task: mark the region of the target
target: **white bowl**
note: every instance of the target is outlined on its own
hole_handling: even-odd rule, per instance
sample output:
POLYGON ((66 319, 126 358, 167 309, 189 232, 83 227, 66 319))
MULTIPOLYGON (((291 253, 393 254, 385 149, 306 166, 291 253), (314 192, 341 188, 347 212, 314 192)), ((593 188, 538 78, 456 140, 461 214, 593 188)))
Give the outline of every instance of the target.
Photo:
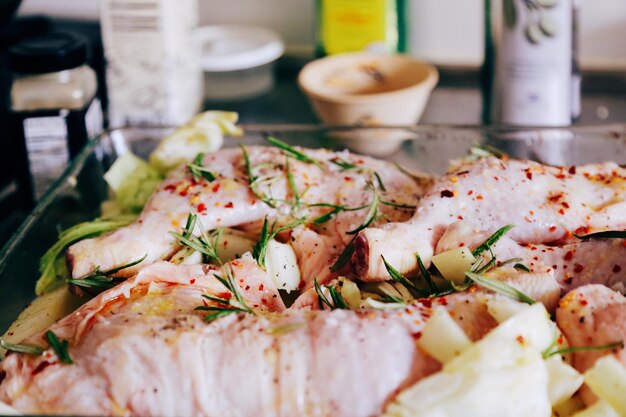
MULTIPOLYGON (((300 87, 308 97, 316 114, 324 123, 333 124, 374 125, 409 125, 417 123, 423 112, 430 94, 438 80, 438 71, 431 65, 406 55, 363 53, 352 53, 331 56, 314 61, 306 65, 299 74, 298 81, 300 87)), ((392 137, 386 138, 372 138, 360 137, 346 141, 346 145, 360 152, 380 155, 389 154, 398 148, 402 140, 392 137)))

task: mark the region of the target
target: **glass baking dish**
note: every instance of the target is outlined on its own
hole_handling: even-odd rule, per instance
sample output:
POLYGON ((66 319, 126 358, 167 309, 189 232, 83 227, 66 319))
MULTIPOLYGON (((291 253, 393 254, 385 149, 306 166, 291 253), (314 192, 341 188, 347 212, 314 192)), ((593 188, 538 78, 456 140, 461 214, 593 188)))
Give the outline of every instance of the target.
MULTIPOLYGON (((593 127, 523 129, 506 127, 438 126, 386 127, 369 127, 365 128, 307 125, 241 125, 246 134, 241 138, 227 138, 224 146, 236 146, 240 141, 248 145, 263 144, 265 135, 271 134, 291 144, 312 147, 342 148, 346 142, 368 138, 379 141, 390 140, 403 140, 401 148, 385 158, 409 168, 437 174, 445 172, 449 160, 466 156, 473 144, 487 144, 497 147, 515 157, 537 160, 548 164, 565 165, 598 162, 611 160, 626 166, 626 125, 597 126, 593 127)), ((100 215, 100 203, 109 196, 103 175, 118 156, 129 150, 145 158, 164 135, 171 131, 172 127, 142 127, 109 130, 90 142, 41 200, 0 253, 0 332, 4 331, 20 312, 34 297, 34 285, 39 275, 39 258, 57 239, 58 232, 80 222, 94 219, 100 215)))

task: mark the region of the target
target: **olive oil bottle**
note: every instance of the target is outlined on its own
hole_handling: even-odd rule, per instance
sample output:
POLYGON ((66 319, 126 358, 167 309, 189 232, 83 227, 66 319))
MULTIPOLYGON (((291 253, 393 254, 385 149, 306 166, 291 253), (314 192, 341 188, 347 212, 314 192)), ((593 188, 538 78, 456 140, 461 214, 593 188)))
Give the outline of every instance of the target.
POLYGON ((485 0, 485 59, 483 67, 483 122, 501 124, 558 126, 569 125, 578 111, 580 82, 574 82, 578 76, 576 54, 574 0, 485 0))
POLYGON ((405 0, 316 0, 317 27, 316 52, 318 56, 349 52, 364 51, 395 52, 404 52, 406 48, 405 0))

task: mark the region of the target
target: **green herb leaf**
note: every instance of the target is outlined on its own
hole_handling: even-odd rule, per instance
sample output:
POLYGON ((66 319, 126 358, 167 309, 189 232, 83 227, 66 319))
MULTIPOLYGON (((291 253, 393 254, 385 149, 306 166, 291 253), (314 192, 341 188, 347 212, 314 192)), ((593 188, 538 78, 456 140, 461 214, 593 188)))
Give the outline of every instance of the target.
POLYGON ((439 289, 432 279, 431 275, 425 267, 418 253, 415 253, 416 256, 419 269, 422 276, 431 290, 435 293, 439 293, 439 289))
POLYGON ((146 259, 147 255, 146 253, 143 257, 125 264, 106 271, 101 271, 99 267, 96 267, 95 271, 83 277, 74 279, 68 279, 66 283, 75 285, 84 289, 106 290, 112 288, 127 278, 111 276, 118 272, 136 265, 146 259))
POLYGON ((513 267, 516 269, 522 270, 526 272, 531 272, 531 270, 526 266, 520 263, 515 263, 513 267))
POLYGON ((342 171, 358 168, 359 167, 355 164, 350 163, 338 157, 335 157, 331 159, 330 158, 329 162, 341 168, 342 171))
POLYGON ((298 191, 293 174, 291 170, 289 162, 289 158, 287 158, 286 161, 286 173, 288 181, 289 186, 294 199, 293 206, 298 207, 300 204, 300 199, 301 197, 298 191))
POLYGON ((507 156, 506 153, 493 146, 484 144, 480 145, 476 144, 472 146, 471 151, 472 156, 476 158, 495 157, 501 159, 507 156))
POLYGON ((319 284, 316 277, 314 279, 314 284, 315 290, 318 296, 319 304, 322 310, 324 309, 324 305, 327 305, 331 310, 338 309, 348 309, 347 303, 336 289, 334 286, 322 286, 328 290, 331 297, 330 301, 325 295, 322 288, 319 284))
POLYGON ((356 237, 355 235, 346 246, 330 269, 331 272, 336 272, 346 265, 351 258, 355 250, 355 246, 354 242, 356 237))
POLYGON ((346 234, 353 235, 357 234, 357 233, 366 228, 375 220, 378 212, 379 196, 377 192, 374 192, 372 200, 369 205, 369 209, 364 221, 362 224, 353 230, 346 232, 346 234))
POLYGON ((585 235, 572 234, 577 238, 582 240, 595 239, 621 239, 626 238, 626 231, 622 231, 618 230, 619 231, 605 231, 593 233, 585 235))
POLYGON ((601 345, 589 346, 580 346, 570 347, 559 349, 555 349, 556 345, 555 342, 542 353, 543 359, 556 355, 562 355, 577 352, 597 351, 606 350, 612 350, 618 348, 624 348, 624 340, 614 342, 610 343, 601 345))
POLYGON ((60 361, 66 364, 72 364, 74 363, 69 353, 69 344, 68 340, 60 340, 52 330, 48 330, 45 335, 52 349, 54 350, 60 361))
POLYGON ((395 281, 400 283, 406 287, 413 290, 419 294, 423 296, 428 296, 429 294, 425 291, 417 287, 414 283, 404 276, 391 265, 387 262, 383 255, 381 255, 384 265, 391 278, 395 281))
POLYGON ((0 348, 10 351, 19 353, 23 353, 37 356, 41 355, 46 350, 36 345, 19 344, 15 344, 7 342, 0 338, 0 348))
POLYGON ((241 313, 256 314, 254 310, 249 306, 240 292, 233 275, 230 265, 226 270, 226 279, 216 273, 214 276, 232 295, 229 299, 224 299, 207 295, 203 295, 203 297, 217 304, 213 306, 199 306, 194 309, 198 311, 206 311, 213 312, 204 318, 205 322, 209 322, 233 313, 241 313))
POLYGON ((373 174, 377 181, 380 189, 384 192, 386 192, 386 189, 378 172, 374 171, 373 174))
POLYGON ((304 153, 298 150, 284 142, 272 136, 267 136, 266 139, 269 143, 279 148, 294 158, 302 162, 311 163, 323 170, 322 164, 318 161, 310 157, 304 153))
POLYGON ((400 204, 396 203, 390 201, 380 200, 380 203, 384 205, 391 206, 396 208, 412 210, 417 208, 417 206, 413 205, 400 204))
POLYGON ((195 182, 198 182, 200 178, 203 178, 210 182, 214 181, 217 176, 211 171, 202 165, 202 162, 204 155, 203 153, 199 153, 192 164, 188 164, 188 168, 195 182))
POLYGON ((221 264, 218 252, 218 246, 222 231, 221 227, 208 233, 207 232, 195 214, 189 212, 185 227, 180 234, 172 231, 168 232, 183 245, 196 251, 202 254, 205 262, 213 262, 221 264), (193 232, 197 225, 200 233, 197 237, 193 232))
POLYGON ((252 169, 249 157, 247 150, 243 144, 239 144, 242 151, 242 155, 244 160, 244 167, 246 174, 248 178, 249 186, 250 190, 255 197, 269 206, 276 209, 276 202, 271 198, 267 197, 258 191, 256 187, 261 181, 258 177, 254 175, 252 169))
POLYGON ((306 217, 300 218, 293 222, 275 229, 269 230, 267 216, 264 221, 259 239, 252 248, 252 254, 258 265, 263 269, 265 269, 265 261, 268 242, 275 238, 280 233, 287 230, 292 229, 302 224, 306 221, 306 217))
POLYGON ((528 304, 534 304, 536 301, 519 290, 503 282, 485 277, 476 273, 467 271, 465 275, 475 283, 483 287, 498 293, 528 304))
POLYGON ((491 249, 492 246, 507 233, 510 229, 514 227, 513 225, 506 225, 495 232, 485 240, 482 244, 472 251, 472 255, 476 258, 486 251, 491 249))

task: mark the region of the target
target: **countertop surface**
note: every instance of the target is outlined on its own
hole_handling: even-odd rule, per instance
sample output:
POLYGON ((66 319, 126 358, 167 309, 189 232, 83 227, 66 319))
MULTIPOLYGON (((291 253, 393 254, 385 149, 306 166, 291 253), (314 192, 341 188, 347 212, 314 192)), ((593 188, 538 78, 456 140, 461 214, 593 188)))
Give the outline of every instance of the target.
MULTIPOLYGON (((301 64, 282 64, 287 67, 278 69, 275 86, 272 90, 255 98, 238 101, 224 102, 205 102, 204 109, 214 109, 238 111, 241 123, 319 123, 308 102, 307 98, 299 89, 296 82, 297 72, 301 64)), ((433 124, 481 124, 482 97, 477 69, 440 68, 440 82, 432 93, 420 123, 433 124)), ((575 124, 626 123, 626 74, 594 72, 583 74, 582 95, 582 114, 575 124)))

